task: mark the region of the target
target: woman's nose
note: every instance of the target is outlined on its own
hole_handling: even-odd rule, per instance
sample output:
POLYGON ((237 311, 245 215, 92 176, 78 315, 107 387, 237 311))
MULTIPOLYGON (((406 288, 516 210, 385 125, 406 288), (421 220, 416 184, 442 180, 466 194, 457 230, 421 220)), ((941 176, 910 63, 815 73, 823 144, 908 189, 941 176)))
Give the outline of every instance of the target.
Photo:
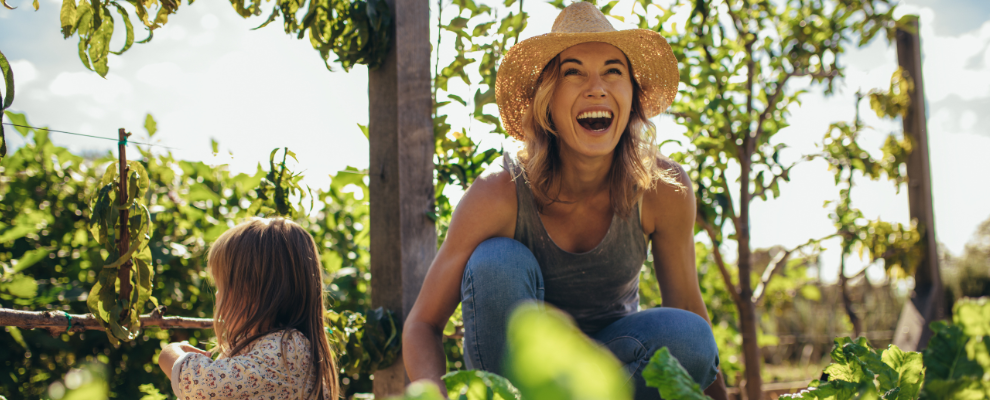
POLYGON ((584 95, 589 98, 604 98, 606 95, 606 93, 603 80, 597 76, 593 76, 588 83, 589 85, 584 95))

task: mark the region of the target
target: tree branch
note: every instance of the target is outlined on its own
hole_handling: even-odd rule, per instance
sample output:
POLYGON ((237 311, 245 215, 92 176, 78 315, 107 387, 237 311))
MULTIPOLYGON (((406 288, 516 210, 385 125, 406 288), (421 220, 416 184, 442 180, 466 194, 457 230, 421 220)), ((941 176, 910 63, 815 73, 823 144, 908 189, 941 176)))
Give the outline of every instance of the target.
POLYGON ((779 251, 776 256, 771 261, 761 278, 761 281, 753 293, 752 300, 754 304, 760 304, 764 297, 766 292, 766 289, 772 277, 780 265, 786 265, 793 250, 779 251))
MULTIPOLYGON (((68 331, 79 332, 90 330, 105 330, 100 324, 96 317, 91 314, 68 314, 71 319, 71 329, 67 329, 70 321, 66 313, 58 311, 41 311, 37 312, 0 308, 0 326, 11 326, 32 329, 44 329, 55 335, 68 331)), ((140 315, 141 327, 156 326, 163 329, 212 329, 214 320, 206 318, 163 317, 156 310, 150 314, 140 315)))
POLYGON ((732 283, 731 276, 726 267, 717 243, 716 235, 712 226, 702 219, 699 213, 697 220, 698 224, 700 224, 707 233, 712 243, 713 254, 727 290, 736 304, 741 304, 742 299, 738 292, 736 285, 732 283))
POLYGON ((761 303, 766 293, 766 289, 779 266, 784 265, 788 262, 791 254, 809 245, 819 243, 822 241, 838 236, 837 232, 822 238, 808 240, 807 242, 785 251, 779 252, 770 263, 761 278, 761 281, 753 293, 752 301, 757 305, 761 303))

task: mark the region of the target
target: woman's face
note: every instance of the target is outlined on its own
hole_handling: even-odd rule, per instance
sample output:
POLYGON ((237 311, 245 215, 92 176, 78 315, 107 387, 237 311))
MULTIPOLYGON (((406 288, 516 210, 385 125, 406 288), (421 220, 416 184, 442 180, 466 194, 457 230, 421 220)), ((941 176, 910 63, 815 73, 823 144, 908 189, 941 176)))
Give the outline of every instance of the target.
POLYGON ((590 42, 573 46, 560 53, 560 78, 553 94, 550 109, 553 121, 562 144, 561 148, 562 156, 572 153, 590 157, 609 155, 613 152, 628 123, 632 104, 633 89, 627 57, 617 48, 609 44, 598 42, 590 42))

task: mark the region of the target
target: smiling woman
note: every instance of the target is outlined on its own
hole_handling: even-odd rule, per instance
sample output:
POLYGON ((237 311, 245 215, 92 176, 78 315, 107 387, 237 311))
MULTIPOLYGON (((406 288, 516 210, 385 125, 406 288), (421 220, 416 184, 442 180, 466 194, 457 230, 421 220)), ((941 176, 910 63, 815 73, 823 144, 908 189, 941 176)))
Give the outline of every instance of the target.
POLYGON ((646 387, 641 371, 654 353, 665 345, 699 384, 706 388, 715 381, 718 370, 718 353, 698 286, 693 237, 695 204, 690 182, 679 165, 658 154, 652 118, 665 110, 673 100, 678 81, 677 63, 666 41, 656 32, 638 29, 617 32, 593 4, 579 1, 561 11, 550 34, 534 37, 510 48, 499 69, 496 85, 497 104, 507 133, 525 144, 518 154, 504 153, 502 168, 488 171, 468 189, 453 215, 447 235, 427 275, 418 298, 406 320, 403 337, 404 363, 411 379, 429 379, 439 384, 444 368, 440 334, 459 301, 464 317, 464 356, 468 368, 501 373, 506 339, 506 319, 516 304, 533 301, 558 307, 573 317, 581 331, 610 350, 629 374, 637 399, 659 399, 659 391, 646 387), (665 307, 638 312, 638 278, 651 242, 656 271, 665 307))

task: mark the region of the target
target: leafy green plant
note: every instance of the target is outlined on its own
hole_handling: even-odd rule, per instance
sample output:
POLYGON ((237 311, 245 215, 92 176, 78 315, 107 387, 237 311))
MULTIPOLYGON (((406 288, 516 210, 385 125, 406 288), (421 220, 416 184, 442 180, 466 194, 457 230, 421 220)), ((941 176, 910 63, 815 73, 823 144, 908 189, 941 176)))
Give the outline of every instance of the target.
POLYGON ((667 348, 663 347, 652 356, 642 373, 647 385, 658 389, 662 398, 669 399, 692 400, 704 400, 711 398, 703 394, 699 384, 695 383, 685 369, 669 352, 667 348))
POLYGON ((955 303, 952 324, 937 320, 930 325, 934 335, 923 353, 924 361, 927 372, 921 394, 921 399, 990 399, 990 332, 990 298, 985 297, 978 300, 966 299, 955 303))
MULTIPOLYGON (((301 173, 294 173, 287 168, 286 163, 287 157, 291 157, 298 162, 295 153, 286 148, 283 149, 282 161, 276 165, 275 159, 279 149, 275 148, 270 154, 269 164, 270 168, 266 175, 259 181, 259 186, 255 191, 257 198, 246 211, 248 215, 276 215, 294 219, 306 214, 303 201, 306 195, 299 183, 303 177, 301 173), (299 197, 298 207, 291 203, 291 197, 299 197)), ((312 201, 309 207, 312 208, 312 201)))
POLYGON ((987 298, 962 300, 955 306, 952 324, 938 320, 931 325, 934 334, 923 353, 903 351, 893 344, 880 354, 862 337, 855 341, 848 338, 838 338, 831 354, 833 363, 824 369, 825 379, 812 381, 808 390, 783 397, 797 399, 828 399, 832 400, 865 399, 901 400, 920 399, 973 400, 990 398, 990 302, 987 298))
POLYGON ((141 332, 140 314, 149 299, 157 308, 158 300, 151 295, 154 272, 149 247, 151 224, 150 212, 142 201, 150 183, 147 172, 141 163, 130 160, 123 169, 125 176, 118 175, 121 168, 117 163, 111 163, 101 179, 99 191, 93 202, 89 224, 92 235, 103 247, 107 256, 87 299, 88 308, 106 330, 111 343, 118 345, 120 340, 127 341, 135 339, 141 332), (117 179, 127 182, 127 193, 123 193, 117 179), (121 218, 127 218, 126 224, 121 218))
POLYGON ((329 338, 331 343, 336 346, 339 354, 338 365, 342 374, 350 376, 355 376, 361 374, 371 374, 379 369, 391 365, 398 357, 401 346, 401 325, 397 324, 394 313, 379 307, 364 314, 348 311, 338 312, 328 311, 329 338))
POLYGON ((916 399, 925 373, 920 353, 904 352, 892 345, 881 353, 871 347, 865 337, 854 341, 848 338, 835 339, 836 344, 831 354, 833 362, 823 371, 828 377, 826 382, 814 381, 809 384, 810 389, 788 397, 799 399, 836 399, 877 398, 890 400, 897 399, 916 399))
POLYGON ((442 376, 449 398, 456 400, 520 400, 521 396, 519 391, 505 378, 496 374, 482 371, 472 370, 468 371, 454 371, 442 376))

